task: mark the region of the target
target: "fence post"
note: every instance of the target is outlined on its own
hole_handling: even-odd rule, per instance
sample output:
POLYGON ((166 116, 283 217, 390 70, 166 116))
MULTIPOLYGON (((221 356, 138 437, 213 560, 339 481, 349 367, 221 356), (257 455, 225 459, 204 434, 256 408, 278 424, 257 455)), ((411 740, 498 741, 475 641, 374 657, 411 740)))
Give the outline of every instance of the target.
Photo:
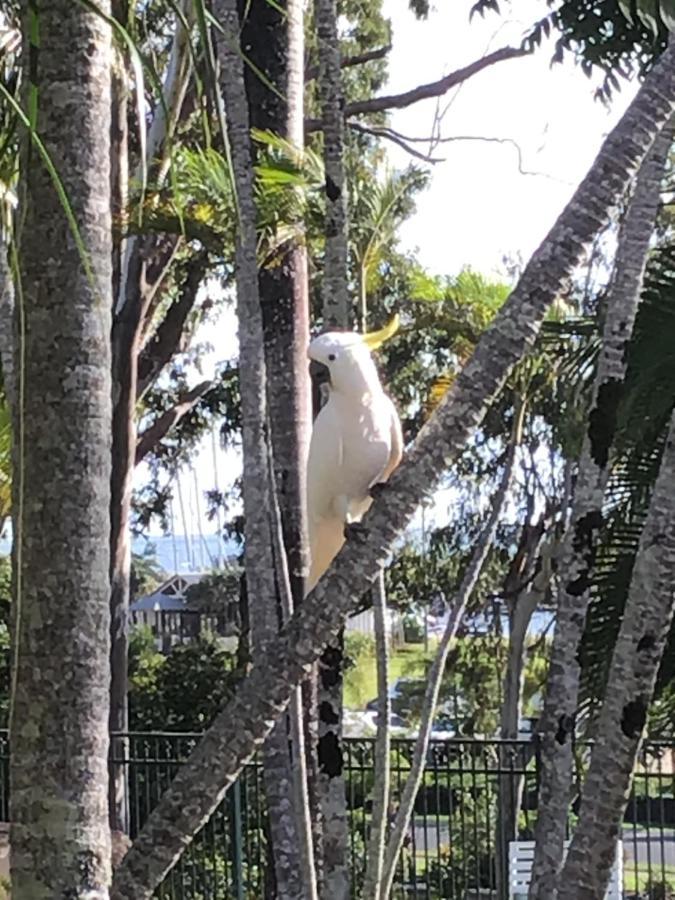
POLYGON ((243 869, 242 844, 242 818, 241 795, 241 787, 240 780, 238 777, 233 786, 234 818, 233 840, 234 862, 236 890, 236 894, 237 900, 244 900, 243 869))

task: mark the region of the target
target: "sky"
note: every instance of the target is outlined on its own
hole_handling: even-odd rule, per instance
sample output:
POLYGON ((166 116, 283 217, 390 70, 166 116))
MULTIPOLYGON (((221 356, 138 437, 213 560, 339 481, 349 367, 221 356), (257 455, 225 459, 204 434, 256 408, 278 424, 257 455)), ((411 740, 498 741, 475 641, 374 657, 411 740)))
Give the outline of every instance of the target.
MULTIPOLYGON (((423 138, 430 135, 439 109, 442 113, 440 131, 443 138, 469 137, 507 139, 519 145, 521 160, 514 144, 482 140, 451 140, 437 147, 433 155, 444 159, 431 167, 431 184, 419 199, 417 211, 400 231, 401 247, 414 253, 421 264, 436 274, 454 274, 467 265, 492 277, 504 274, 504 258, 525 263, 548 232, 590 166, 604 139, 635 94, 636 84, 625 85, 609 110, 593 97, 601 77, 587 78, 569 57, 560 65, 550 66, 553 50, 551 41, 531 56, 505 61, 489 67, 437 102, 428 100, 391 114, 390 127, 403 134, 423 138)), ((402 92, 422 83, 432 82, 502 46, 518 46, 524 31, 547 11, 543 0, 502 0, 503 16, 475 17, 469 26, 468 15, 474 0, 441 0, 425 22, 416 21, 405 0, 385 0, 385 14, 392 20, 393 38, 387 94, 402 92)), ((180 479, 185 511, 184 520, 176 511, 175 532, 197 532, 200 518, 203 532, 213 534, 216 525, 204 521, 202 493, 216 484, 210 439, 192 466, 180 479)), ((218 361, 236 356, 236 323, 232 310, 202 336, 214 345, 195 381, 209 376, 218 361)), ((241 463, 236 453, 218 453, 218 478, 221 489, 235 478, 241 463)), ((412 159, 394 143, 387 145, 391 167, 402 168, 412 159)), ((439 495, 439 509, 450 501, 439 495)))

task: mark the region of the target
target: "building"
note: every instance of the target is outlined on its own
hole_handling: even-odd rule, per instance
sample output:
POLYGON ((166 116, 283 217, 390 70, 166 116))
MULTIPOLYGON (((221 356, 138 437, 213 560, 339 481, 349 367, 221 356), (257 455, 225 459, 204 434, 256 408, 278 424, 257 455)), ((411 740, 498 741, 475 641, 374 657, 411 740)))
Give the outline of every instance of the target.
POLYGON ((145 626, 150 628, 155 638, 158 649, 167 654, 174 646, 187 643, 206 633, 216 635, 226 648, 236 650, 239 631, 239 601, 232 600, 219 604, 219 608, 206 611, 191 608, 186 595, 189 587, 198 584, 207 577, 207 573, 179 573, 171 576, 152 593, 139 597, 129 605, 131 627, 145 626))

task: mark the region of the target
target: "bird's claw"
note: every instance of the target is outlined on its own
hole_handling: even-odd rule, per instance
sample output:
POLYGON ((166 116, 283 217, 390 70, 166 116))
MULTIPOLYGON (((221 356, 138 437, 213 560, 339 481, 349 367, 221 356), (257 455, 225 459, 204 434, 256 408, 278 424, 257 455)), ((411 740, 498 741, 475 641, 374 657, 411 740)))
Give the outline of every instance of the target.
POLYGON ((377 500, 386 490, 388 486, 386 482, 378 482, 369 487, 369 495, 373 500, 377 500))
POLYGON ((352 522, 345 525, 343 533, 346 540, 362 543, 367 539, 368 534, 368 530, 361 522, 352 522))

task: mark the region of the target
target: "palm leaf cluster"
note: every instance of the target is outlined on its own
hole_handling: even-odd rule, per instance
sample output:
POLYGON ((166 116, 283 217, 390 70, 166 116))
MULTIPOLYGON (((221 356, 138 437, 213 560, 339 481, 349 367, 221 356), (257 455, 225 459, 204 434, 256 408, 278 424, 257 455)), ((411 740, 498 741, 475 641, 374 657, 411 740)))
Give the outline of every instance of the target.
MULTIPOLYGON (((598 550, 592 600, 580 653, 582 669, 582 708, 591 713, 603 695, 613 648, 618 632, 628 592, 640 536, 645 522, 652 490, 659 470, 668 421, 675 406, 675 245, 656 250, 648 266, 642 300, 628 352, 628 369, 618 407, 614 462, 606 496, 604 523, 598 550)), ((668 695, 668 687, 675 674, 675 630, 672 631, 657 684, 657 697, 668 695)), ((604 411, 611 418, 612 410, 604 411)))
MULTIPOLYGON (((182 234, 198 240, 208 248, 221 253, 225 246, 233 247, 237 213, 230 166, 227 156, 211 146, 206 148, 182 147, 175 153, 171 183, 164 189, 151 191, 143 198, 143 229, 182 234)), ((290 142, 269 132, 253 130, 253 138, 259 152, 255 169, 255 185, 258 219, 258 248, 260 264, 272 265, 280 248, 288 241, 302 234, 309 206, 318 202, 324 182, 323 167, 320 157, 310 149, 300 151, 290 142)), ((133 228, 138 216, 133 208, 128 215, 129 228, 133 228)))

